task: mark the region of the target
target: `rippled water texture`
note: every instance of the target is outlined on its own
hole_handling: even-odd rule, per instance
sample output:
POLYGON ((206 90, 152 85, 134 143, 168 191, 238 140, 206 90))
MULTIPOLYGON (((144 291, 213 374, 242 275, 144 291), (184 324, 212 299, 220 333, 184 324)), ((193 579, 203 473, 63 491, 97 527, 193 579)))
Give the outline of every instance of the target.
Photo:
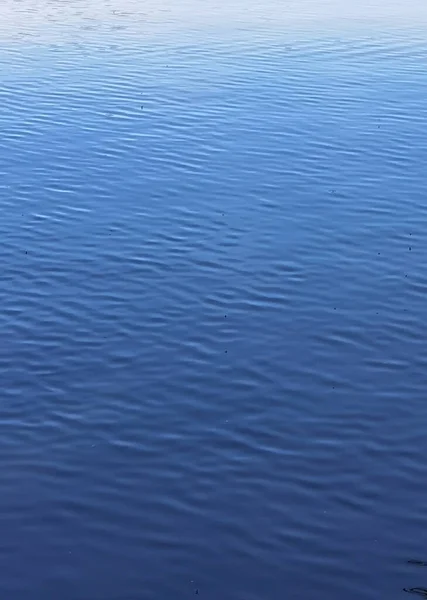
POLYGON ((0 596, 9 600, 180 600, 199 595, 201 600, 377 600, 406 598, 403 588, 427 588, 427 485, 427 295, 427 4, 413 0, 400 2, 205 0, 146 0, 2 0, 0 11, 0 465, 0 596))

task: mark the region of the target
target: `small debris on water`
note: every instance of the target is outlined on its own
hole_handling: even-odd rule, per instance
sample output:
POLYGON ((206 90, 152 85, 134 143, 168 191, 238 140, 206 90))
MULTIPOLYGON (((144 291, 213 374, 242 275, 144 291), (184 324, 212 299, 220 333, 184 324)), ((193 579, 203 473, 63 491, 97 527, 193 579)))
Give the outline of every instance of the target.
POLYGON ((408 563, 416 566, 427 566, 427 561, 419 560, 418 560, 411 559, 407 561, 408 563))
POLYGON ((406 592, 415 594, 420 595, 424 597, 427 597, 427 589, 419 587, 415 587, 411 588, 404 588, 405 593, 406 592))

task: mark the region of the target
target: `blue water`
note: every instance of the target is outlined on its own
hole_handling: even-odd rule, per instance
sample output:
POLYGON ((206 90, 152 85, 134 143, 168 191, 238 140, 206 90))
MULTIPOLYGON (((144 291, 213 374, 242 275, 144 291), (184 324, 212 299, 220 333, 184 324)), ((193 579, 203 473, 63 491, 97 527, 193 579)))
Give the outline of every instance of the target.
POLYGON ((427 9, 420 1, 351 4, 349 0, 257 3, 219 0, 153 3, 128 0, 56 1, 2 0, 0 40, 0 596, 9 600, 184 600, 198 595, 201 600, 354 600, 405 599, 404 587, 427 586, 427 571, 406 561, 427 559, 427 351, 427 101, 427 9))

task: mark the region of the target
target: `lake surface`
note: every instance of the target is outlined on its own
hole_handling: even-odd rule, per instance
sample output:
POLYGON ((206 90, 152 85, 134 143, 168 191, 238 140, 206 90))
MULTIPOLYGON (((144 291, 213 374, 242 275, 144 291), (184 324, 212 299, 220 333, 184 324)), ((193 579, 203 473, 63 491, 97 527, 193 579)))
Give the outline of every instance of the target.
POLYGON ((0 11, 0 382, 0 596, 8 600, 186 600, 245 600, 406 599, 404 587, 427 586, 427 570, 407 562, 427 559, 427 5, 423 1, 327 1, 155 0, 3 0, 0 11))

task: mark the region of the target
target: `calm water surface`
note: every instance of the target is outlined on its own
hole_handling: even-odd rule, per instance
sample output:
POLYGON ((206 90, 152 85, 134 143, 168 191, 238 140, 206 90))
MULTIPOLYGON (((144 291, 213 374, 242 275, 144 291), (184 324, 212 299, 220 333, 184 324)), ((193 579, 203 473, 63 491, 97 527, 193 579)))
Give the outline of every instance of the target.
POLYGON ((404 587, 427 586, 427 571, 406 561, 427 559, 427 166, 427 5, 423 2, 324 0, 313 1, 173 0, 3 0, 0 11, 0 382, 0 596, 9 600, 120 600, 159 599, 244 600, 405 599, 404 587))

